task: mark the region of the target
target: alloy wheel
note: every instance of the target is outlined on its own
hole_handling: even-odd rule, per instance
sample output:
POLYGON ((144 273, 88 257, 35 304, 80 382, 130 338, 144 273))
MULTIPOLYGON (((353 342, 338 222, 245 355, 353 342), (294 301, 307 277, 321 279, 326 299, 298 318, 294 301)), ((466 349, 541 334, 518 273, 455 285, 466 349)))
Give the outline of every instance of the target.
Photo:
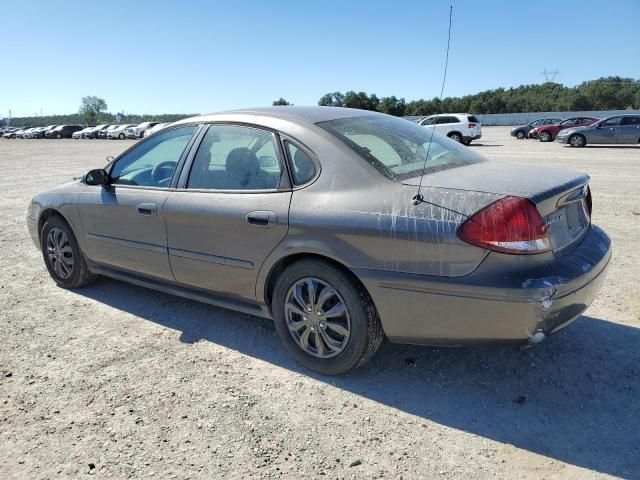
POLYGON ((582 136, 578 135, 573 135, 569 140, 571 146, 578 147, 582 147, 584 144, 584 140, 582 136))
POLYGON ((545 142, 551 141, 550 140, 550 134, 547 132, 543 132, 538 135, 540 141, 545 142))
POLYGON ((67 279, 73 274, 74 260, 73 249, 66 233, 60 228, 54 227, 48 232, 46 243, 46 249, 47 257, 51 267, 58 276, 63 279, 67 279))
POLYGON ((307 277, 296 281, 289 290, 285 298, 285 319, 289 332, 294 340, 301 349, 310 355, 319 358, 329 358, 337 356, 346 348, 351 332, 351 319, 345 301, 336 289, 328 283, 317 278, 307 277))

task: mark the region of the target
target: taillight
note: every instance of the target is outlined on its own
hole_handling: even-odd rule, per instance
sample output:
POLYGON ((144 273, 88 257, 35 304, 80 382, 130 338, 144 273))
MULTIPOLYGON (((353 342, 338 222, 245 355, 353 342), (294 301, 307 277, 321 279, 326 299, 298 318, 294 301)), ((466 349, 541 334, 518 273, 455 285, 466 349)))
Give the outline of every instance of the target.
POLYGON ((470 122, 468 126, 470 128, 474 128, 478 125, 476 123, 472 123, 470 122))
POLYGON ((587 188, 587 194, 585 200, 586 206, 589 216, 590 219, 592 215, 592 196, 591 191, 589 185, 587 188))
POLYGON ((458 229, 458 236, 464 241, 474 245, 500 252, 515 254, 534 254, 552 250, 546 226, 541 216, 532 202, 524 198, 516 197, 506 197, 491 204, 470 217, 458 229))

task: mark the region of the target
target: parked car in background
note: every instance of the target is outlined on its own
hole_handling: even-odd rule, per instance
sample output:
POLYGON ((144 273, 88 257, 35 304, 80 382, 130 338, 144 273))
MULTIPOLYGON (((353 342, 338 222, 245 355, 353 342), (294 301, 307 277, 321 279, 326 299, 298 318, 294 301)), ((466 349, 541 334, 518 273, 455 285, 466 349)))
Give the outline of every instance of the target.
POLYGON ((119 125, 113 129, 106 129, 106 139, 117 139, 124 140, 127 136, 127 129, 135 125, 133 124, 127 124, 123 125, 119 125))
POLYGON ((148 136, 166 127, 171 124, 171 122, 168 122, 164 123, 159 123, 143 132, 143 136, 148 136))
POLYGON ((563 144, 568 144, 573 147, 583 147, 589 144, 640 144, 640 115, 627 114, 625 115, 614 115, 598 121, 587 126, 569 128, 561 131, 556 137, 556 141, 563 144))
POLYGON ((45 137, 48 138, 62 139, 63 138, 71 138, 74 133, 83 129, 83 127, 79 125, 61 125, 57 127, 46 131, 45 132, 45 137))
POLYGON ((131 127, 127 130, 127 134, 128 138, 141 138, 144 136, 144 132, 153 127, 159 124, 159 122, 152 121, 150 122, 144 122, 136 126, 131 127))
POLYGON ((90 170, 82 179, 36 195, 27 209, 27 227, 53 281, 62 288, 81 288, 102 275, 271 319, 286 350, 305 367, 329 375, 351 371, 371 359, 385 337, 399 343, 450 345, 489 341, 538 343, 578 319, 600 291, 611 255, 611 242, 605 232, 591 223, 591 196, 587 174, 558 169, 488 161, 471 149, 409 121, 376 112, 330 107, 276 107, 204 115, 182 120, 138 142, 102 169, 90 170))
POLYGON ((31 138, 37 139, 41 139, 45 138, 46 133, 49 132, 57 127, 57 125, 50 125, 52 126, 43 127, 33 132, 31 138))
POLYGON ((589 125, 598 120, 598 118, 592 117, 572 117, 561 122, 547 125, 538 126, 531 130, 529 134, 531 138, 538 138, 539 141, 544 142, 549 142, 554 141, 558 133, 559 132, 564 129, 580 126, 589 125))
POLYGON ((27 138, 27 135, 29 135, 31 131, 38 127, 27 127, 27 128, 20 130, 17 132, 14 138, 21 139, 27 138))
POLYGON ((457 114, 441 114, 429 116, 421 119, 416 123, 430 129, 434 129, 439 133, 443 134, 456 141, 465 145, 469 145, 474 140, 481 138, 482 134, 480 123, 475 116, 467 113, 461 113, 457 114))
POLYGON ((109 124, 100 124, 102 125, 98 125, 89 131, 89 132, 85 133, 84 138, 90 139, 94 139, 99 138, 99 133, 110 126, 109 124))
POLYGON ((106 139, 109 132, 116 129, 120 127, 120 125, 115 124, 117 125, 110 125, 107 127, 103 129, 98 132, 98 138, 102 139, 106 139))
POLYGON ((537 119, 524 125, 520 125, 515 127, 511 129, 511 135, 519 139, 524 139, 528 138, 530 131, 535 128, 541 126, 546 125, 550 125, 562 122, 564 119, 557 117, 552 117, 550 118, 545 118, 537 119))
POLYGON ((30 127, 16 127, 11 130, 7 131, 4 133, 3 137, 9 139, 14 139, 16 138, 18 134, 20 134, 29 128, 30 127))
POLYGON ((85 135, 95 128, 95 126, 88 126, 84 128, 75 132, 73 132, 72 137, 74 139, 80 139, 84 138, 85 135))

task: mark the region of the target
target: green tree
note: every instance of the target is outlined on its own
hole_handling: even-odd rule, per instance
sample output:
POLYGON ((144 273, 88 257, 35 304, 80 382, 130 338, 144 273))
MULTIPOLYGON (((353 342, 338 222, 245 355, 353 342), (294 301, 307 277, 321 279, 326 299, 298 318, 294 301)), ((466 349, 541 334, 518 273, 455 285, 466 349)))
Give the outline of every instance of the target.
POLYGON ((79 112, 80 114, 88 125, 95 125, 100 114, 107 109, 107 105, 104 99, 94 96, 88 96, 82 98, 80 107, 79 112))
POLYGON ((272 104, 274 106, 283 106, 292 105, 292 104, 288 102, 288 101, 281 97, 277 100, 273 101, 272 104))
POLYGON ((322 96, 318 103, 321 106, 335 106, 340 107, 344 106, 344 95, 339 92, 335 92, 331 93, 328 93, 322 96))

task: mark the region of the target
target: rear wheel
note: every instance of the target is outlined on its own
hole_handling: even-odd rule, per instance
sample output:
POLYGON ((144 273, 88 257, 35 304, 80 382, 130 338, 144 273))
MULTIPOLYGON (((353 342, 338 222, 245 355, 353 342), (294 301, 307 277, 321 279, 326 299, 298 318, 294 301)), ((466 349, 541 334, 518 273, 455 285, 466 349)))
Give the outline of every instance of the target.
POLYGON ((41 249, 45 263, 50 275, 59 286, 66 288, 78 288, 83 287, 94 281, 98 277, 90 272, 78 245, 76 238, 68 224, 58 216, 52 216, 44 224, 41 234, 41 249))
POLYGON ((120 140, 124 140, 125 138, 125 136, 122 132, 120 135, 119 133, 119 138, 120 140))
POLYGON ((59 133, 57 133, 56 136, 57 139, 61 139, 62 137, 63 136, 59 133))
POLYGON ((586 144, 586 140, 584 136, 580 134, 573 134, 569 139, 569 144, 573 147, 584 147, 586 144))
POLYGON ((457 142, 462 143, 463 137, 462 139, 462 135, 457 132, 452 132, 448 134, 448 137, 457 142))
POLYGON ((351 371, 369 360, 377 350, 383 339, 382 327, 375 308, 366 290, 357 281, 330 263, 318 260, 303 260, 292 265, 283 271, 278 279, 273 296, 273 313, 276 330, 282 342, 295 359, 306 368, 327 375, 337 375, 351 371))
POLYGON ((525 132, 521 130, 518 130, 516 133, 516 138, 519 139, 525 139, 525 132))
POLYGON ((553 139, 551 139, 551 135, 549 132, 543 131, 538 134, 538 139, 542 142, 549 142, 553 139))

